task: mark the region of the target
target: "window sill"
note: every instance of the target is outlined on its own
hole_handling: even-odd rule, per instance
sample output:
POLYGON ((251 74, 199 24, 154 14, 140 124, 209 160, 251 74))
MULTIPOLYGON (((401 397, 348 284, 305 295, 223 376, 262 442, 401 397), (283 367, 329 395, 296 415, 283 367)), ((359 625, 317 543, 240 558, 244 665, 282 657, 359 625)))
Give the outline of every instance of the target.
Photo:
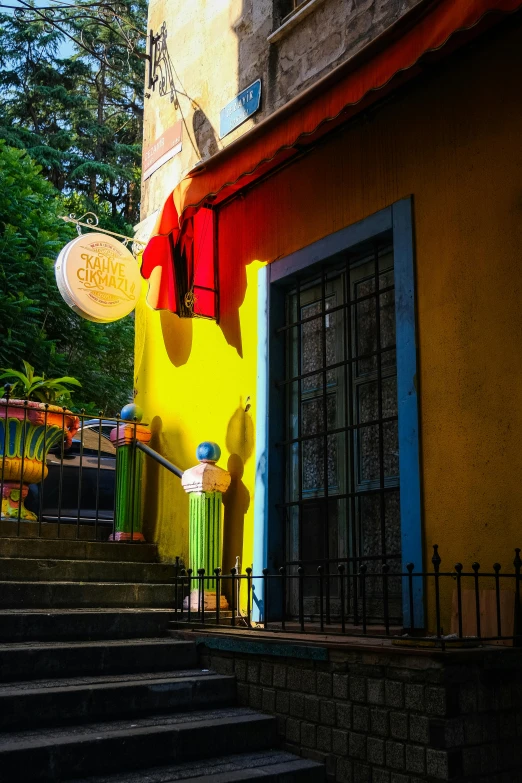
POLYGON ((304 19, 326 0, 308 0, 289 15, 285 19, 281 25, 267 38, 268 43, 273 44, 284 37, 304 19))

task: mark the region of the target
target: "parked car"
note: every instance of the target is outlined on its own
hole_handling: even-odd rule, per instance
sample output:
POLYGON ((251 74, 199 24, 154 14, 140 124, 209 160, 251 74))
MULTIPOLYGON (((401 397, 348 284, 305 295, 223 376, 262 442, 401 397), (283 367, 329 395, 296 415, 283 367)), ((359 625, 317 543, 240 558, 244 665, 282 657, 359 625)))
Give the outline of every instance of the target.
POLYGON ((112 526, 114 517, 114 506, 116 463, 116 450, 109 438, 111 430, 116 426, 113 421, 94 419, 85 421, 73 439, 70 449, 62 449, 59 445, 50 451, 47 458, 48 475, 43 484, 31 484, 25 506, 39 516, 41 507, 42 521, 75 524, 99 524, 105 526, 112 526))

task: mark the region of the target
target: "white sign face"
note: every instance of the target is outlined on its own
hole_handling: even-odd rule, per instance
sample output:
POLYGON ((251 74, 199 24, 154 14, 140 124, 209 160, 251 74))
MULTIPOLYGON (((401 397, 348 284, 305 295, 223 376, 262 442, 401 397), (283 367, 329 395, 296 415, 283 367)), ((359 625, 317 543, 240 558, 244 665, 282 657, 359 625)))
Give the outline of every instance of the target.
POLYGON ((121 243, 109 236, 101 233, 89 233, 78 237, 66 245, 60 253, 55 264, 55 273, 58 287, 63 298, 73 310, 85 319, 101 323, 108 323, 121 319, 130 313, 136 306, 141 288, 141 276, 138 264, 129 250, 121 243))

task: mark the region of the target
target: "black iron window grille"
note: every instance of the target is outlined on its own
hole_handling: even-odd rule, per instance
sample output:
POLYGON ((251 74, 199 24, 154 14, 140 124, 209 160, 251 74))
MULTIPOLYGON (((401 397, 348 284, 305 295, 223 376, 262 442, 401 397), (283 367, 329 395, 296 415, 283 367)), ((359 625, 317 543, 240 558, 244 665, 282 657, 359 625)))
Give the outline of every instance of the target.
MULTIPOLYGON (((286 434, 279 446, 284 450, 286 469, 286 493, 281 509, 285 535, 285 564, 292 575, 300 565, 308 575, 320 564, 328 575, 331 565, 345 560, 352 583, 349 609, 353 622, 357 624, 362 606, 356 574, 361 563, 366 563, 366 608, 370 616, 382 619, 384 610, 382 580, 375 576, 385 561, 391 572, 387 585, 390 601, 388 608, 397 622, 401 617, 401 581, 397 574, 401 567, 399 492, 398 427, 393 254, 388 240, 375 244, 371 251, 349 256, 336 263, 325 265, 320 272, 298 280, 286 295, 286 323, 278 330, 286 334, 285 377, 278 382, 286 388, 286 434)), ((304 612, 309 617, 319 616, 317 585, 308 582, 304 612)), ((326 580, 328 611, 339 617, 339 586, 326 580)), ((298 615, 298 584, 292 581, 288 595, 288 612, 298 615)))

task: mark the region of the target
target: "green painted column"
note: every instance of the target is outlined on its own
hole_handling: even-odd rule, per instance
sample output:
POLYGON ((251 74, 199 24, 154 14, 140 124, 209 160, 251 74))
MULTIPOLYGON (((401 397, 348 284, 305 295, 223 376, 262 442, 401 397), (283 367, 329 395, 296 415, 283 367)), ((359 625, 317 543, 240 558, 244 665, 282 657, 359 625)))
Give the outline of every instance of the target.
POLYGON ((143 414, 142 410, 137 405, 131 404, 123 408, 121 414, 121 423, 111 431, 110 438, 117 450, 116 461, 115 527, 109 540, 120 541, 144 541, 142 530, 141 505, 141 488, 145 455, 135 447, 136 441, 148 443, 151 437, 151 431, 144 425, 140 424, 143 414))
MULTIPOLYGON (((215 569, 221 567, 222 549, 222 493, 228 489, 231 479, 230 474, 215 464, 221 455, 220 446, 211 442, 204 442, 197 447, 196 455, 199 460, 198 465, 184 472, 182 479, 182 486, 189 495, 189 565, 195 576, 202 567, 208 575, 213 575, 215 569)), ((216 608, 216 590, 215 579, 204 579, 205 585, 205 610, 216 608)), ((197 610, 199 591, 197 585, 191 592, 190 601, 191 609, 197 610)), ((220 604, 222 608, 227 608, 226 598, 222 595, 220 604)))
MULTIPOLYGON (((206 574, 213 574, 215 569, 221 566, 222 542, 221 527, 222 505, 222 492, 217 491, 213 492, 190 492, 189 497, 189 553, 190 567, 197 563, 195 570, 204 568, 206 574)), ((205 580, 205 589, 215 590, 215 580, 205 580)))

